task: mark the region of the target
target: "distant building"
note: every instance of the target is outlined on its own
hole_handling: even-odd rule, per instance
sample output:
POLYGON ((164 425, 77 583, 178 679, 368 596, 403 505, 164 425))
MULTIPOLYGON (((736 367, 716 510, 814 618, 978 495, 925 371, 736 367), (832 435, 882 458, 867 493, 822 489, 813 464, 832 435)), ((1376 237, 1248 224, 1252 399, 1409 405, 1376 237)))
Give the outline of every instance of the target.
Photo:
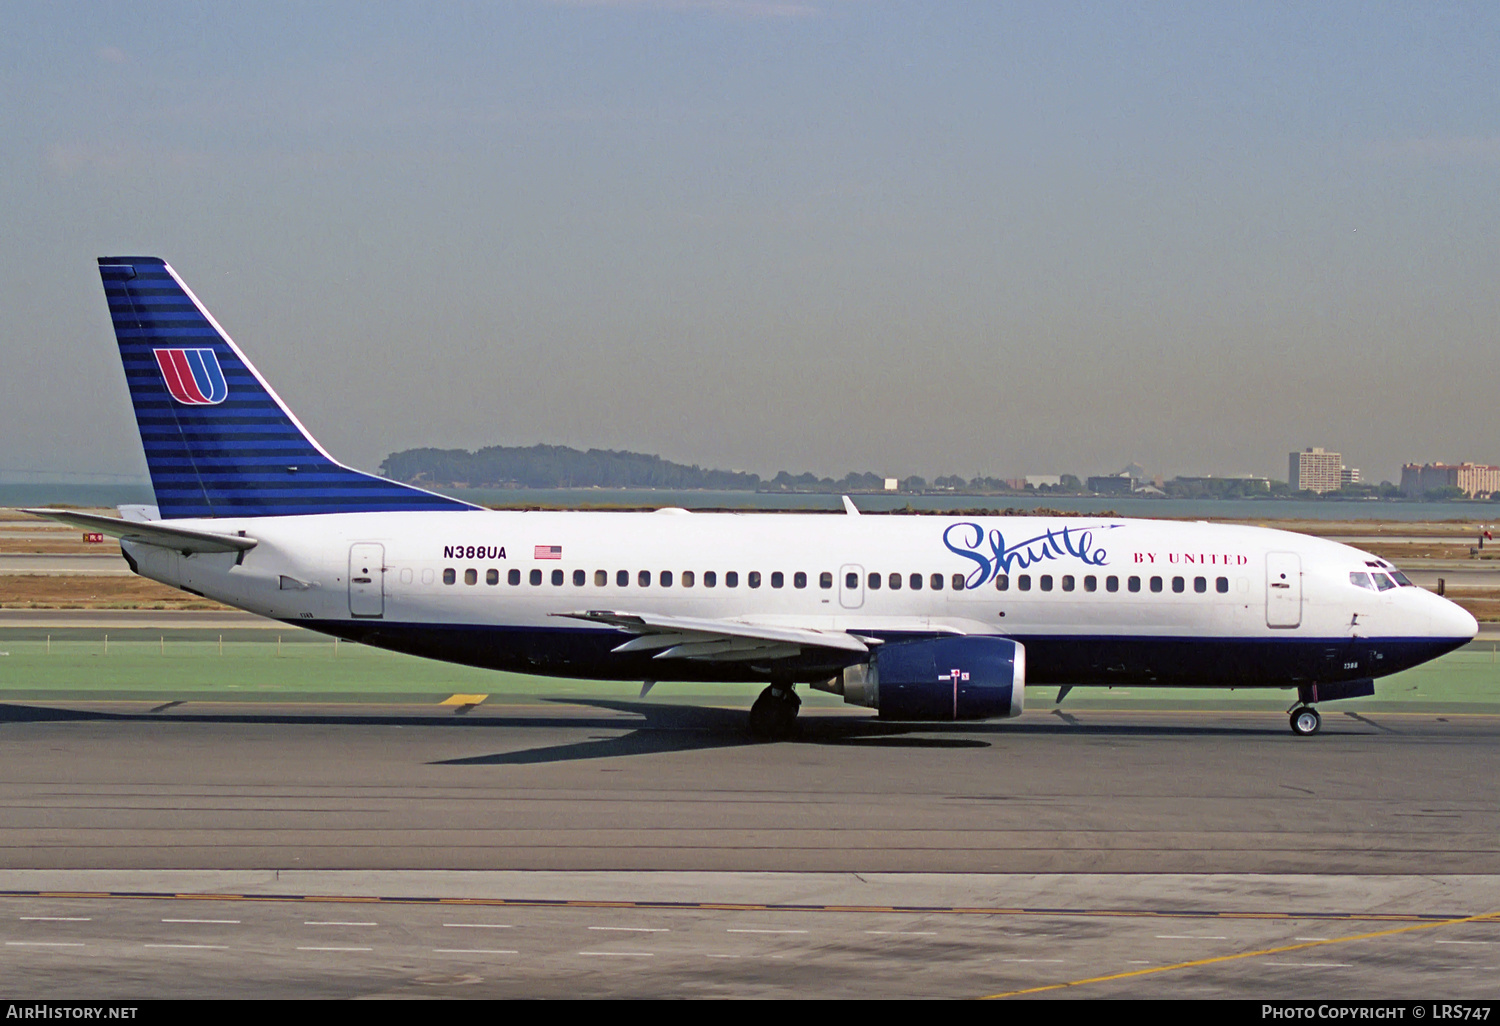
POLYGON ((1465 462, 1454 465, 1440 463, 1403 465, 1401 487, 1404 494, 1410 497, 1420 497, 1431 491, 1446 488, 1457 488, 1470 498, 1478 494, 1488 494, 1500 489, 1500 466, 1484 465, 1465 462))
POLYGON ((1126 495, 1138 490, 1149 481, 1144 468, 1132 462, 1116 474, 1088 477, 1086 484, 1089 492, 1102 495, 1126 495))
POLYGON ((899 480, 896 478, 883 478, 884 490, 891 491, 896 491, 899 487, 899 480))
POLYGON ((1340 478, 1341 486, 1347 486, 1353 484, 1359 484, 1361 481, 1361 473, 1359 468, 1342 468, 1340 478))
POLYGON ((1342 459, 1340 453, 1326 451, 1319 447, 1289 454, 1289 472, 1288 481, 1292 492, 1306 490, 1321 494, 1325 492, 1338 490, 1342 483, 1342 459))

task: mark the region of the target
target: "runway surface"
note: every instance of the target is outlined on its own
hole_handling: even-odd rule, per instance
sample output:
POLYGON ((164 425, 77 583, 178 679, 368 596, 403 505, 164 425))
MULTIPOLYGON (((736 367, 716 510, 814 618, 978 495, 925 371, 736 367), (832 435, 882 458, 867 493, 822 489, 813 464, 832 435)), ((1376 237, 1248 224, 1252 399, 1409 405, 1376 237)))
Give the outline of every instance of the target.
POLYGON ((0 726, 0 979, 25 996, 358 995, 449 993, 479 996, 981 996, 1049 986, 1043 996, 1492 995, 1500 956, 1500 923, 1474 917, 1500 911, 1500 816, 1492 797, 1500 759, 1500 715, 1328 714, 1319 738, 1294 739, 1277 713, 1039 712, 1005 724, 902 727, 834 709, 811 711, 798 741, 755 744, 743 733, 743 710, 653 702, 569 702, 471 708, 141 703, 3 705, 0 726))

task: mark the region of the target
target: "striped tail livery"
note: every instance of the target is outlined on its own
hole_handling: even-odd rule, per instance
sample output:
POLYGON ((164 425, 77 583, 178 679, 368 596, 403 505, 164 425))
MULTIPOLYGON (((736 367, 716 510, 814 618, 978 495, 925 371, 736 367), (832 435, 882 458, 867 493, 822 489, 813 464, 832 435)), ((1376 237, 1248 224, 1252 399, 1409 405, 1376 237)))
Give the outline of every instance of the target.
POLYGON ((471 509, 469 504, 348 468, 334 459, 316 442, 169 265, 156 257, 101 257, 100 271, 161 517, 173 518, 471 509))

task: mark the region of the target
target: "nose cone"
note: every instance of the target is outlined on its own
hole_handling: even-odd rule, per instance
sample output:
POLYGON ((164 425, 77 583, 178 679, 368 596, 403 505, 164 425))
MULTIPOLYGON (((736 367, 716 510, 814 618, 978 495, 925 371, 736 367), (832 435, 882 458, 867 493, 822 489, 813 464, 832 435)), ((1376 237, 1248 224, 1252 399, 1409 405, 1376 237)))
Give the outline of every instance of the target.
POLYGON ((1478 632, 1478 624, 1476 618, 1457 604, 1445 599, 1440 599, 1441 606, 1433 612, 1432 616, 1434 632, 1437 636, 1466 642, 1474 639, 1478 632))

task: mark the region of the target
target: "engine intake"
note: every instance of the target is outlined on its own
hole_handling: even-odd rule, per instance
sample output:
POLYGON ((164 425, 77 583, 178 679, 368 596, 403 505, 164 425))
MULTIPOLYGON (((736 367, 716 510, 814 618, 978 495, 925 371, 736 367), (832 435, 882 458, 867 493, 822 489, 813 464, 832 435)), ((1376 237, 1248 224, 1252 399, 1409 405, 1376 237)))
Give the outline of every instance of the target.
POLYGON ((881 719, 954 721, 1013 717, 1021 715, 1024 705, 1025 647, 1010 639, 980 636, 962 636, 887 643, 876 648, 870 662, 845 668, 839 676, 812 687, 843 695, 845 702, 877 709, 881 719))

